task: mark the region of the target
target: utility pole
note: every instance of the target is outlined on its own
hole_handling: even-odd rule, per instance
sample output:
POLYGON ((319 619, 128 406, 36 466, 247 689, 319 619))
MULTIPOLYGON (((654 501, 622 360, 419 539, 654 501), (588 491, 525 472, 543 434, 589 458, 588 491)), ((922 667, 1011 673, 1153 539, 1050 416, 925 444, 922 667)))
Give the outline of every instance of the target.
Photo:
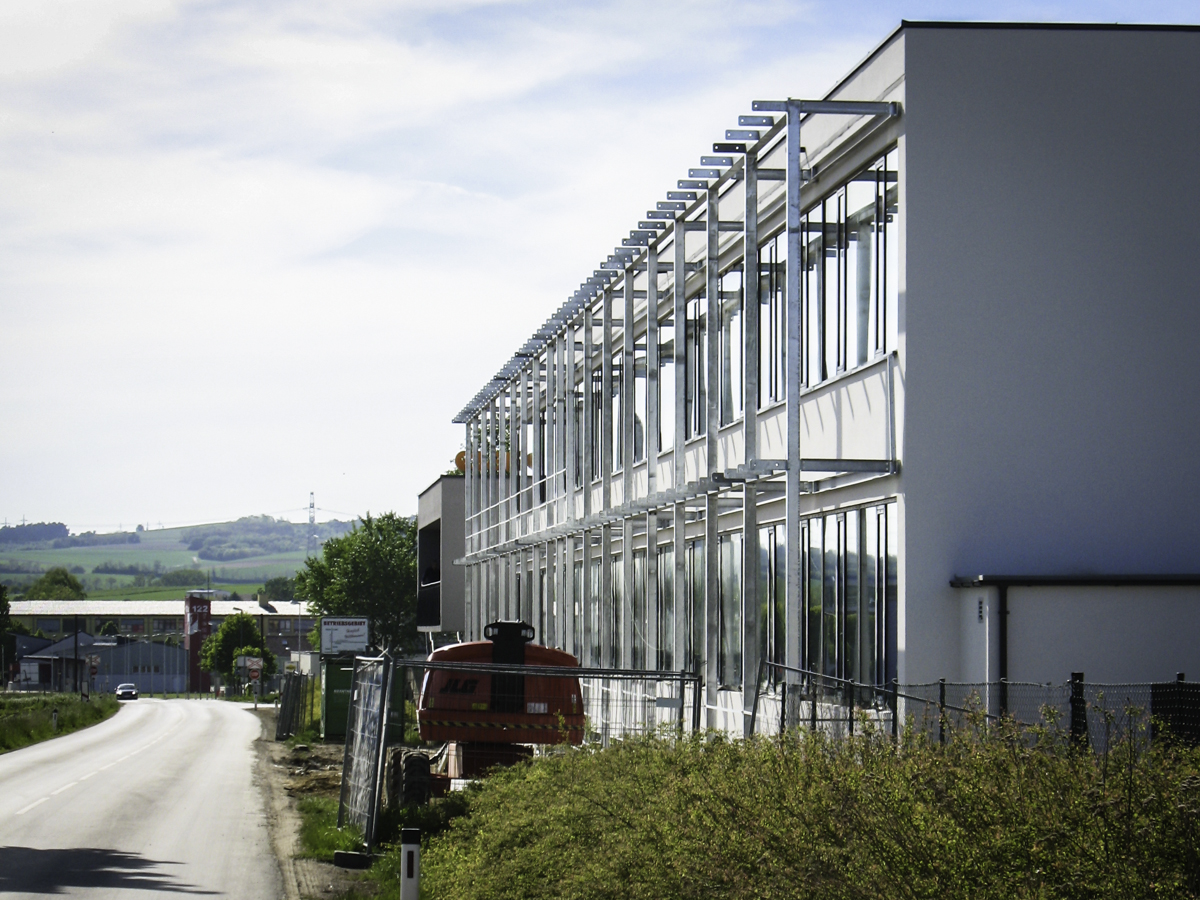
POLYGON ((307 540, 306 557, 310 558, 314 556, 316 543, 315 524, 315 496, 314 492, 310 492, 308 533, 307 540))

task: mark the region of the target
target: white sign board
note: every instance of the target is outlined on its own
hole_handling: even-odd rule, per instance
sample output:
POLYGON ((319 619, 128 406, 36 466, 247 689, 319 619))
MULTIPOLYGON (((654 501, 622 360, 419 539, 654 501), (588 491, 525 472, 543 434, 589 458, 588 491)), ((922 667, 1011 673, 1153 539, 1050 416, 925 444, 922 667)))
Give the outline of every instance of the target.
POLYGON ((321 622, 321 654, 355 653, 365 651, 368 640, 368 626, 366 617, 322 617, 321 622))

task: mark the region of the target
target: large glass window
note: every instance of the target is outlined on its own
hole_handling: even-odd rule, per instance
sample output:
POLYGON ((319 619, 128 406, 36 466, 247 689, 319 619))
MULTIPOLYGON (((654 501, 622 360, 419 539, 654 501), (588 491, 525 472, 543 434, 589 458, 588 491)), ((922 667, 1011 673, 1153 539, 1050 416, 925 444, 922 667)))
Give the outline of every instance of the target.
POLYGON ((726 272, 720 279, 720 389, 720 420, 722 426, 730 424, 742 416, 744 400, 743 380, 744 376, 743 352, 745 344, 743 330, 743 295, 742 270, 738 268, 726 272))
POLYGON ((624 596, 624 568, 621 554, 616 554, 611 557, 610 577, 611 581, 611 592, 609 616, 610 634, 610 645, 608 649, 609 658, 606 664, 612 667, 618 667, 622 666, 620 649, 622 616, 622 607, 624 596))
POLYGON ((786 663, 786 530, 783 524, 772 524, 759 528, 759 562, 758 585, 759 620, 759 651, 762 658, 769 662, 780 664, 786 663))
MULTIPOLYGON (((612 472, 622 471, 623 465, 624 432, 623 423, 624 367, 621 362, 621 355, 614 350, 612 365, 612 472)), ((618 344, 614 336, 614 347, 618 344)))
POLYGON ((657 565, 658 596, 657 637, 657 668, 661 670, 672 670, 675 665, 674 650, 677 624, 675 612, 674 581, 674 549, 672 545, 666 545, 658 548, 657 565))
POLYGON ((646 588, 646 550, 635 550, 632 559, 632 573, 633 583, 630 590, 632 627, 631 667, 639 669, 647 668, 647 633, 646 629, 647 619, 646 588))
POLYGON ((591 439, 589 448, 590 470, 593 480, 601 478, 602 470, 601 445, 602 435, 603 397, 603 380, 601 367, 597 364, 591 371, 591 439))
POLYGON ((805 213, 801 220, 802 266, 801 292, 802 324, 802 375, 805 385, 813 385, 864 363, 895 346, 898 299, 899 250, 897 241, 898 185, 898 152, 894 149, 805 213))
POLYGON ((645 423, 648 419, 647 398, 647 336, 643 333, 634 345, 634 413, 633 458, 636 463, 645 459, 645 423))
POLYGON ((743 536, 740 531, 719 537, 719 583, 720 589, 718 659, 718 683, 724 687, 740 687, 742 683, 742 564, 743 536))
POLYGON ((786 394, 787 327, 786 312, 786 237, 780 233, 760 247, 759 326, 759 406, 766 406, 785 399, 786 394))
POLYGON ((707 325, 706 298, 703 293, 687 301, 686 344, 685 371, 686 375, 686 435, 688 439, 704 434, 707 428, 706 407, 707 402, 706 329, 707 325))
POLYGON ((827 675, 867 683, 882 683, 895 675, 896 505, 892 503, 807 519, 801 523, 806 617, 805 668, 827 675))
POLYGON ((687 553, 688 589, 686 593, 686 607, 681 625, 685 630, 685 653, 684 668, 695 670, 698 661, 696 657, 694 627, 696 620, 696 609, 705 609, 706 595, 705 545, 704 538, 687 542, 687 553))
POLYGON ((586 665, 595 666, 602 666, 601 615, 602 603, 601 560, 592 558, 590 566, 589 583, 589 592, 586 615, 587 643, 586 665))
POLYGON ((659 321, 658 330, 658 353, 659 375, 658 381, 659 401, 659 426, 658 451, 663 452, 673 449, 675 430, 675 330, 673 317, 669 316, 659 321))
MULTIPOLYGON (((567 649, 578 657, 583 656, 584 595, 583 591, 584 583, 583 561, 573 562, 572 571, 572 628, 571 632, 572 646, 567 649)), ((574 546, 574 541, 570 541, 571 545, 574 546)))

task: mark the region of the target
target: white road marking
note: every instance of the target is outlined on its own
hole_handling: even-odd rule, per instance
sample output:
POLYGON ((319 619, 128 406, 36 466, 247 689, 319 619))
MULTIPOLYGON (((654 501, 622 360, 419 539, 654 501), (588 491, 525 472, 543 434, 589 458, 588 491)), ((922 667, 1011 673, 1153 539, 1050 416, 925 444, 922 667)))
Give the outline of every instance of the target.
POLYGON ((76 785, 79 782, 71 782, 50 793, 50 796, 54 796, 76 785))
POLYGON ((99 770, 97 770, 80 777, 77 781, 82 781, 87 779, 97 774, 99 770))
POLYGON ((48 796, 40 799, 17 811, 15 815, 22 815, 39 805, 47 801, 49 798, 48 796))

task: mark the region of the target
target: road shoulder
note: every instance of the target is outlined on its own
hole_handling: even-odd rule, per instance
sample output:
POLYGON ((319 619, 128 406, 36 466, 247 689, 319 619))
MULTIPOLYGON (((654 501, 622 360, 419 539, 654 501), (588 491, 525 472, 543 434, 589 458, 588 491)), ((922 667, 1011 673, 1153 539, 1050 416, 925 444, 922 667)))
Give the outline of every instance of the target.
POLYGON ((353 890, 359 895, 373 893, 373 883, 363 880, 361 873, 344 870, 323 861, 299 857, 302 850, 300 839, 301 817, 297 809, 297 798, 307 793, 330 792, 340 783, 340 772, 313 772, 310 766, 303 763, 286 743, 274 741, 275 716, 273 710, 258 710, 263 729, 255 742, 256 758, 256 779, 262 791, 271 844, 279 864, 285 889, 286 900, 309 900, 339 897, 353 890))

